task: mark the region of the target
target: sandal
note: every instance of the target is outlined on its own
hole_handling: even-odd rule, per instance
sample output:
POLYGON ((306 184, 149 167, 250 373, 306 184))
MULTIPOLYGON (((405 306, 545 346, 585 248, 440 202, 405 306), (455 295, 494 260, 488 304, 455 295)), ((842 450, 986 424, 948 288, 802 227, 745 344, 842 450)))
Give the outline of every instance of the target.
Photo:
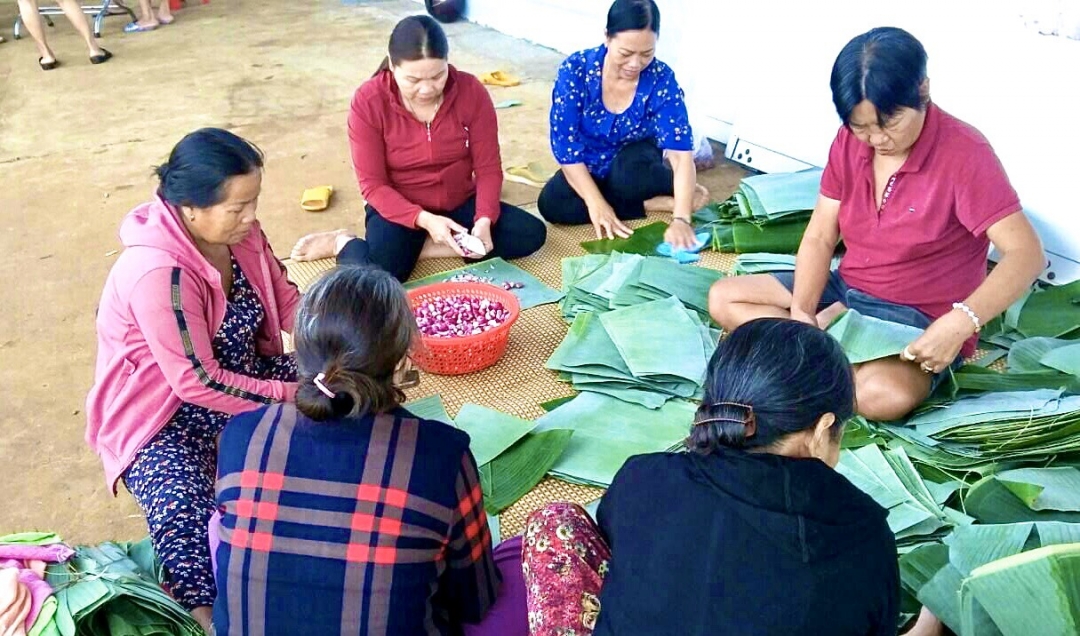
POLYGON ((157 29, 159 25, 149 26, 140 25, 138 22, 130 22, 123 29, 123 33, 139 33, 152 31, 157 29))
POLYGON ((96 65, 101 64, 106 62, 113 57, 113 54, 107 50, 102 48, 102 53, 98 55, 92 56, 89 58, 91 63, 96 65))
POLYGON ((52 61, 47 63, 43 62, 44 58, 39 58, 39 64, 42 70, 45 71, 53 70, 59 66, 59 60, 55 59, 52 61))
POLYGON ((332 186, 320 186, 305 190, 302 196, 301 203, 302 209, 309 212, 320 212, 326 210, 329 205, 330 199, 334 190, 332 186))
POLYGON ((522 82, 518 78, 504 71, 496 70, 481 75, 480 79, 483 84, 504 87, 511 87, 519 85, 522 82))

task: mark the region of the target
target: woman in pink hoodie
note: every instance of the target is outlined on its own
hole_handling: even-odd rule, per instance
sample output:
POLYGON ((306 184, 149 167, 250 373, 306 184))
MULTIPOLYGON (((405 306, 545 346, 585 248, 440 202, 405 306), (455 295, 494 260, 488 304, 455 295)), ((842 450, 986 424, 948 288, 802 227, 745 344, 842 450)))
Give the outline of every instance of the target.
POLYGON ((95 380, 87 401, 87 441, 102 459, 111 490, 121 478, 145 513, 156 552, 166 571, 168 590, 206 627, 210 623, 210 608, 216 596, 207 541, 207 523, 214 510, 217 436, 231 416, 272 403, 293 401, 296 389, 296 367, 292 356, 283 353, 282 331, 291 332, 300 295, 275 257, 256 219, 263 158, 257 147, 225 130, 203 129, 185 136, 157 172, 161 184, 154 200, 133 210, 122 223, 120 234, 125 249, 110 272, 97 314, 98 353, 95 380))

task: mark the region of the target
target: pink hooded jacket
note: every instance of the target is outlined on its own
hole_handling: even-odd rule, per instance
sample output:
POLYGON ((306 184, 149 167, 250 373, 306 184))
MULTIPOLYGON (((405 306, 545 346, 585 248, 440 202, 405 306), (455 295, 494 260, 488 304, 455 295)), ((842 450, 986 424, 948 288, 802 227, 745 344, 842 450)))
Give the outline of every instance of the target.
MULTIPOLYGON (((200 254, 174 209, 157 196, 154 201, 137 207, 125 217, 119 232, 124 249, 108 276, 97 313, 98 351, 94 384, 87 398, 87 442, 102 459, 108 485, 115 495, 117 482, 138 451, 155 436, 184 402, 235 415, 274 402, 293 401, 296 384, 252 378, 223 370, 215 359, 210 342, 224 320, 227 302, 218 271, 200 254)), ((266 316, 256 341, 260 356, 283 353, 282 330, 291 332, 300 296, 256 223, 246 238, 231 251, 260 298, 266 316)))

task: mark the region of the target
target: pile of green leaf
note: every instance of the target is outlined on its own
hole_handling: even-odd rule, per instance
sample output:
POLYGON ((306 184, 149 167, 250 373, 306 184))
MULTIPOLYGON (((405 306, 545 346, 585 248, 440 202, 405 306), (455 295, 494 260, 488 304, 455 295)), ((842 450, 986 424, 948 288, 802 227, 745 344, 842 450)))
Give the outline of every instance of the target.
POLYGON ((712 237, 712 248, 718 251, 740 253, 768 252, 794 255, 797 250, 817 199, 822 171, 816 169, 794 173, 775 173, 743 178, 738 190, 726 201, 707 206, 693 214, 697 231, 708 231, 712 237))
POLYGON ((697 313, 701 322, 711 324, 707 306, 709 287, 724 275, 720 271, 689 265, 681 265, 670 259, 617 252, 606 254, 591 254, 579 257, 564 258, 562 262, 563 298, 559 303, 564 317, 569 323, 580 313, 591 312, 600 313, 675 296, 685 307, 697 313))
POLYGON ((417 417, 443 422, 466 431, 470 437, 470 448, 478 464, 486 512, 496 516, 534 488, 568 448, 573 432, 570 428, 535 431, 539 422, 523 420, 499 411, 472 404, 464 404, 454 420, 448 415, 440 396, 436 395, 406 403, 404 407, 417 417))
POLYGON ((568 382, 577 390, 588 390, 651 409, 657 409, 673 398, 696 398, 700 396, 708 362, 718 342, 720 332, 702 323, 697 313, 688 309, 676 297, 669 297, 602 313, 582 312, 578 314, 563 341, 547 362, 547 368, 558 371, 560 379, 568 382))
POLYGON ((160 587, 161 572, 148 538, 138 543, 123 543, 107 542, 97 546, 77 546, 75 556, 66 563, 49 565, 45 578, 55 591, 55 613, 43 623, 34 625, 34 633, 43 636, 202 636, 204 632, 185 609, 178 604, 160 587))

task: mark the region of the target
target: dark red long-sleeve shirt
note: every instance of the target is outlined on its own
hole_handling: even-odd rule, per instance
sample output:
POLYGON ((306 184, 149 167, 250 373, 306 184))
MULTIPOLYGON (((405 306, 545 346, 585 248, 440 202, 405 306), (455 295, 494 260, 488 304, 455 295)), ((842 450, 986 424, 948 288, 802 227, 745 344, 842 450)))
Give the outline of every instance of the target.
POLYGON ((434 213, 450 212, 476 194, 476 218, 487 217, 494 223, 499 217, 502 174, 496 115, 490 95, 476 77, 456 70, 451 64, 442 104, 430 126, 418 121, 403 105, 391 71, 381 71, 360 86, 354 94, 348 124, 352 159, 364 199, 386 220, 414 229, 416 217, 423 210, 434 213))

